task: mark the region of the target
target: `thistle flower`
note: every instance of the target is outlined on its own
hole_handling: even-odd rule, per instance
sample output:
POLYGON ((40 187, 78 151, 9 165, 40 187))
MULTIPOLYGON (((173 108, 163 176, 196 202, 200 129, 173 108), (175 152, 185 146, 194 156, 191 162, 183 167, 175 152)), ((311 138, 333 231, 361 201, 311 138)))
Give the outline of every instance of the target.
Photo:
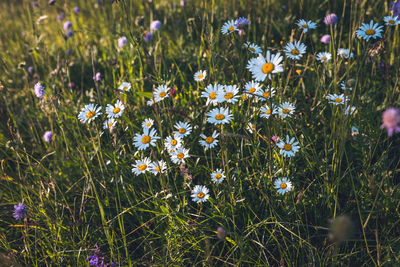
POLYGON ((379 127, 384 130, 384 128, 388 131, 388 135, 391 136, 395 133, 399 133, 400 131, 400 109, 396 108, 388 108, 383 112, 382 117, 383 124, 379 127))
POLYGON ((13 217, 17 220, 23 219, 26 215, 26 208, 23 203, 19 203, 18 205, 14 205, 14 208, 13 217))
POLYGON ((43 136, 44 141, 48 143, 51 142, 52 138, 52 132, 50 131, 46 131, 43 136))
POLYGON ((327 15, 326 15, 323 21, 326 25, 333 25, 338 23, 338 18, 336 14, 332 13, 327 15))

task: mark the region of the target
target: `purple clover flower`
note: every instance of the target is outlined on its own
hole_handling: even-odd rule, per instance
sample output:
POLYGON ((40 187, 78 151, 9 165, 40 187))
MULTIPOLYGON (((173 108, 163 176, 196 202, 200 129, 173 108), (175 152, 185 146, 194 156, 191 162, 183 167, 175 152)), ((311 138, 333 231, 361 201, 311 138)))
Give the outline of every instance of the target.
POLYGON ((65 34, 66 38, 71 38, 73 35, 73 31, 69 30, 66 34, 66 36, 65 34))
POLYGON ((13 217, 17 220, 23 219, 26 215, 27 211, 26 213, 26 208, 23 203, 19 203, 18 205, 14 205, 14 208, 13 217))
POLYGON ((338 18, 336 14, 332 13, 330 14, 329 14, 325 16, 324 20, 323 20, 326 25, 333 25, 338 23, 338 18))
POLYGON ((320 41, 325 44, 328 44, 330 42, 331 38, 332 37, 328 34, 322 36, 320 41))
POLYGON ((150 29, 154 31, 160 30, 158 29, 160 28, 162 24, 159 20, 154 20, 156 21, 152 21, 150 25, 150 29))
POLYGON ((52 137, 53 135, 51 131, 46 131, 43 136, 44 141, 48 143, 50 143, 52 139, 52 137))
POLYGON ((30 73, 34 72, 32 71, 34 70, 32 66, 28 67, 28 72, 30 73))
POLYGON ((72 22, 70 21, 66 21, 63 25, 63 26, 64 31, 68 31, 71 27, 72 29, 72 22))
POLYGON ((65 15, 66 14, 62 13, 57 16, 57 20, 58 22, 62 21, 65 17, 65 15))
POLYGON ((34 90, 36 97, 41 98, 43 98, 44 94, 44 91, 45 87, 41 85, 41 83, 39 82, 35 84, 34 89, 34 90))
POLYGON ((122 48, 126 45, 128 40, 127 39, 125 36, 123 36, 119 38, 118 41, 118 47, 122 48))
POLYGON ((150 42, 153 38, 153 34, 149 32, 146 32, 145 34, 144 41, 146 42, 150 42))
POLYGON ((80 10, 78 6, 75 6, 74 9, 75 14, 79 14, 80 12, 80 10))
POLYGON ((399 133, 400 131, 400 109, 396 108, 388 108, 383 112, 382 117, 383 124, 379 127, 382 129, 386 129, 388 131, 388 135, 391 136, 395 133, 399 133))

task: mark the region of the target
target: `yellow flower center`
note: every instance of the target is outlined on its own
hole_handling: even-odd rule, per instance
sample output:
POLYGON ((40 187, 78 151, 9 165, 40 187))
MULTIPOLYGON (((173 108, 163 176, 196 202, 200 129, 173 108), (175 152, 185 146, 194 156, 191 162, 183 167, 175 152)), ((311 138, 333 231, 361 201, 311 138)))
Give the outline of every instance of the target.
POLYGON ((292 145, 290 144, 286 144, 285 143, 284 148, 286 151, 290 151, 292 149, 292 145))
POLYGON ((393 20, 389 20, 388 23, 391 24, 395 24, 395 21, 393 20))
POLYGON ((125 91, 129 88, 125 86, 126 87, 123 87, 124 92, 125 91))
POLYGON ((151 123, 149 121, 146 125, 146 127, 150 127, 151 125, 151 123))
POLYGON ((109 123, 108 126, 110 129, 113 125, 113 123, 109 123))
POLYGON ((147 165, 146 164, 142 164, 138 166, 138 168, 140 171, 144 171, 147 167, 147 165))
POLYGON ((158 172, 162 171, 161 170, 160 166, 158 166, 154 169, 158 172))
POLYGON ((365 34, 370 35, 374 35, 375 33, 376 32, 372 29, 369 29, 365 31, 365 34))
POLYGON ((321 59, 324 61, 328 59, 325 57, 321 57, 321 59))
POLYGON ((255 52, 255 48, 251 47, 249 47, 250 50, 254 52, 255 52))
POLYGON ((336 98, 335 97, 334 102, 339 103, 343 102, 342 101, 342 99, 340 98, 336 98))
POLYGON ((212 92, 209 96, 210 99, 215 99, 216 97, 216 92, 212 92))
POLYGON ((90 118, 94 117, 95 113, 94 111, 89 111, 86 115, 86 117, 90 119, 90 118))
POLYGON ((219 174, 216 174, 215 178, 217 179, 221 179, 222 177, 222 175, 218 173, 219 174))
POLYGON ((265 113, 268 115, 272 114, 271 113, 271 109, 268 109, 268 111, 267 109, 265 113))
POLYGON ((182 159, 184 158, 184 154, 182 153, 178 153, 177 158, 181 160, 182 159))
POLYGON ((270 63, 265 63, 267 64, 264 64, 262 68, 262 72, 265 74, 267 74, 271 73, 274 69, 274 64, 270 63))
POLYGON ((267 91, 263 93, 263 97, 266 98, 270 97, 270 92, 267 91))
POLYGON ((286 189, 287 188, 287 184, 285 183, 281 183, 280 188, 282 189, 286 189))
POLYGON ((308 25, 307 24, 303 24, 302 27, 304 28, 308 28, 308 25))
POLYGON ((197 197, 201 199, 205 197, 205 194, 203 192, 199 192, 197 195, 197 197))
POLYGON ((172 146, 176 146, 177 145, 177 141, 176 140, 172 140, 171 143, 172 146))
POLYGON ((215 118, 217 120, 222 120, 226 117, 222 114, 217 114, 215 118))
POLYGON ((149 143, 151 139, 150 136, 143 136, 142 139, 142 143, 145 144, 149 143))
POLYGON ((286 108, 287 109, 283 109, 282 111, 285 115, 286 114, 290 113, 290 110, 286 108))
POLYGON ((203 79, 204 75, 202 74, 201 73, 198 77, 198 79, 203 79))
POLYGON ((291 52, 292 55, 298 55, 299 53, 300 52, 296 49, 292 49, 291 52))
POLYGON ((121 109, 119 107, 115 107, 113 110, 114 115, 115 114, 118 114, 119 113, 121 109))
POLYGON ((226 93, 224 97, 225 99, 229 99, 233 98, 233 94, 229 92, 227 93, 226 93))
POLYGON ((212 137, 207 137, 205 140, 206 143, 211 144, 213 142, 214 138, 212 137))
POLYGON ((257 90, 254 88, 250 88, 249 91, 249 93, 253 93, 257 90))
POLYGON ((234 30, 234 26, 230 26, 228 29, 229 31, 233 31, 234 30))
POLYGON ((187 131, 186 130, 185 128, 181 128, 177 131, 181 134, 183 134, 187 131))
POLYGON ((166 96, 166 93, 165 92, 162 92, 158 95, 162 98, 166 96))

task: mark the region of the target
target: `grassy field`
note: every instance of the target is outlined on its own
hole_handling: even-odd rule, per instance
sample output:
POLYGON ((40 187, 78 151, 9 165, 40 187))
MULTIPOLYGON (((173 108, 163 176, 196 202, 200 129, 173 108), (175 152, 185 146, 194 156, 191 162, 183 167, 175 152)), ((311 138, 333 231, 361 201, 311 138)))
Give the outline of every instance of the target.
POLYGON ((400 5, 391 11, 392 1, 348 0, 333 1, 315 0, 161 0, 145 1, 77 0, 35 1, 0 1, 0 248, 0 266, 400 266, 400 134, 395 131, 400 122, 400 108, 400 34, 396 19, 385 23, 384 18, 400 11, 400 5), (381 27, 367 30, 359 27, 372 20, 381 27), (299 19, 312 20, 317 25, 298 23, 299 19), (305 45, 305 53, 300 46, 290 46, 295 40, 305 45), (84 109, 87 104, 96 104, 100 109, 84 109), (340 49, 349 49, 348 56, 343 55, 340 49), (225 24, 240 18, 242 23, 225 24), (258 55, 256 44, 263 51, 258 55), (337 14, 324 19, 330 13, 337 14))

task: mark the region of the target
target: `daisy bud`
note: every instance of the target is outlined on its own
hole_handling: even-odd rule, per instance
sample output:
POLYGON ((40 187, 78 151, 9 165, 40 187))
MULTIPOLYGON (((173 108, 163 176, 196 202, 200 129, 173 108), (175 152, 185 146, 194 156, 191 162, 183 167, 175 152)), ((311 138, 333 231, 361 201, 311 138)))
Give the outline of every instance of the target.
POLYGON ((46 131, 43 136, 44 141, 48 143, 50 143, 52 139, 52 132, 50 131, 46 131))
POLYGON ((400 109, 396 108, 389 108, 383 112, 382 117, 383 124, 379 127, 384 130, 384 128, 388 131, 388 135, 391 136, 395 133, 399 133, 400 131, 400 109))
POLYGON ((150 29, 154 31, 160 30, 158 29, 160 28, 162 24, 159 20, 154 20, 156 21, 152 21, 150 25, 150 29))
POLYGON ((323 20, 326 25, 333 25, 338 23, 338 18, 336 14, 332 13, 325 16, 324 20, 323 20))
POLYGON ((218 227, 217 232, 217 237, 222 240, 224 240, 225 239, 227 235, 226 230, 222 227, 218 227))
POLYGON ((321 37, 321 42, 325 44, 328 44, 330 42, 331 38, 332 37, 328 34, 324 35, 321 37))

